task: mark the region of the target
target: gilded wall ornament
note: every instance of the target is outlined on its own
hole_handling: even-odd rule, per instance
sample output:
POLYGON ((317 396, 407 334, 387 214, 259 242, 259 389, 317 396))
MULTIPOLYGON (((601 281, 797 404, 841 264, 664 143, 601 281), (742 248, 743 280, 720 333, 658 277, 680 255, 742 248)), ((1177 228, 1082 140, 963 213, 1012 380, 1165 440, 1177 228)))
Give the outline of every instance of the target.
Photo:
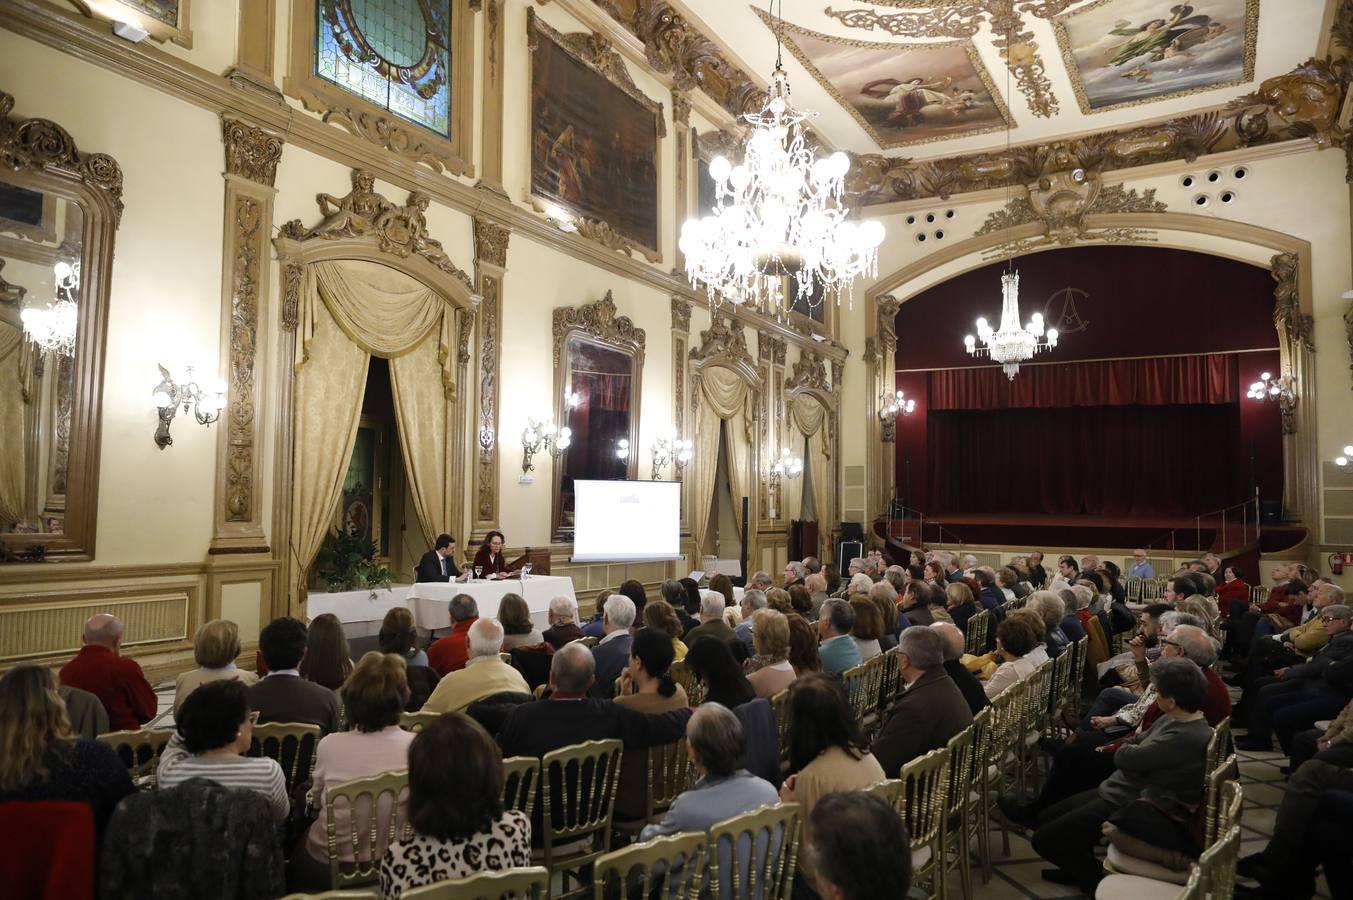
POLYGON ((76 177, 87 186, 102 193, 112 211, 114 228, 119 224, 122 211, 123 175, 117 162, 108 154, 80 152, 69 132, 54 122, 41 118, 21 119, 12 117, 14 96, 0 91, 0 166, 13 171, 28 168, 48 167, 76 177))
POLYGON ((283 295, 281 322, 284 330, 294 333, 299 321, 300 296, 303 280, 303 266, 298 262, 284 263, 282 267, 283 295))
POLYGON ((257 344, 260 264, 259 246, 266 238, 262 202, 252 197, 237 193, 235 197, 234 234, 235 255, 232 261, 231 316, 229 333, 230 349, 228 389, 229 393, 227 429, 225 518, 229 522, 249 522, 253 520, 253 478, 256 429, 255 382, 257 344))
POLYGON ((1299 136, 1308 137, 1323 148, 1344 140, 1346 133, 1338 124, 1340 110, 1350 74, 1347 61, 1334 62, 1312 58, 1288 73, 1265 80, 1255 92, 1240 97, 1228 104, 1228 109, 1243 110, 1264 109, 1273 118, 1299 136))
POLYGON ((1312 316, 1301 311, 1299 288, 1299 258, 1296 253, 1286 252, 1275 255, 1271 260, 1271 274, 1275 284, 1274 324, 1278 331, 1288 342, 1292 348, 1301 347, 1314 352, 1314 325, 1312 316))
POLYGON ((716 310, 711 315, 711 327, 700 332, 701 343, 690 351, 690 360, 701 361, 714 357, 725 357, 744 362, 748 368, 754 368, 754 363, 746 342, 744 330, 740 325, 734 322, 730 328, 730 320, 716 310))
POLYGON ((799 359, 793 364, 790 375, 785 384, 785 390, 791 392, 802 389, 809 389, 831 394, 832 386, 828 379, 827 369, 822 357, 810 350, 805 349, 801 353, 799 359))
POLYGON ((270 187, 274 185, 276 166, 281 157, 283 142, 281 138, 267 131, 227 117, 222 117, 222 130, 225 147, 225 164, 227 174, 237 175, 270 187))
POLYGON ((1353 307, 1349 307, 1351 308, 1345 313, 1343 318, 1345 326, 1347 344, 1350 355, 1350 371, 1353 372, 1353 307))
POLYGON ((1034 247, 1053 243, 1065 246, 1081 241, 1106 239, 1105 234, 1113 229, 1088 229, 1084 219, 1091 214, 1117 214, 1167 211, 1166 204, 1155 199, 1155 188, 1147 189, 1139 194, 1136 189, 1127 189, 1121 184, 1103 187, 1098 173, 1075 170, 1050 173, 1024 188, 1025 196, 1012 198, 1004 208, 991 212, 975 236, 997 233, 1026 224, 1041 223, 1043 233, 1034 239, 1021 241, 1021 247, 1034 247))
POLYGON ((691 314, 691 304, 685 299, 676 295, 672 295, 671 302, 672 330, 689 333, 691 314))
POLYGON ((511 234, 510 229, 487 219, 477 217, 473 218, 473 231, 476 261, 500 267, 505 269, 508 245, 511 234))
POLYGON ((632 354, 641 361, 645 347, 646 335, 644 329, 636 327, 628 316, 617 316, 612 292, 608 290, 602 299, 577 307, 558 307, 553 310, 554 366, 557 371, 561 367, 565 332, 576 329, 632 354))

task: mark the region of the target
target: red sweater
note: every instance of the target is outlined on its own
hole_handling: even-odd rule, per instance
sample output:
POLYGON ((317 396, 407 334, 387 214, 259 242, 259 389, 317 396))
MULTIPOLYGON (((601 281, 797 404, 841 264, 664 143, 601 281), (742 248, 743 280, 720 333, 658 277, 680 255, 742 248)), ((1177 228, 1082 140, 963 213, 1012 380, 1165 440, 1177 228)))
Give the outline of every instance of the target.
POLYGON ((464 668, 468 658, 468 631, 478 618, 473 618, 456 623, 450 634, 439 639, 429 646, 427 653, 430 667, 443 677, 450 673, 464 668))
POLYGON ((1238 578, 1231 582, 1219 582, 1216 587, 1216 593, 1218 598, 1221 617, 1226 617, 1230 615, 1232 602, 1240 603, 1243 607, 1247 607, 1249 602, 1249 584, 1238 578))
POLYGON ((158 705, 156 695, 139 665, 132 659, 118 655, 108 648, 100 645, 86 645, 60 672, 61 684, 91 692, 98 697, 107 712, 111 730, 135 730, 155 716, 158 705))
POLYGON ((1302 604, 1294 600, 1289 602, 1287 584, 1275 586, 1271 591, 1268 599, 1259 609, 1264 614, 1275 613, 1292 625, 1300 624, 1302 609, 1302 604))

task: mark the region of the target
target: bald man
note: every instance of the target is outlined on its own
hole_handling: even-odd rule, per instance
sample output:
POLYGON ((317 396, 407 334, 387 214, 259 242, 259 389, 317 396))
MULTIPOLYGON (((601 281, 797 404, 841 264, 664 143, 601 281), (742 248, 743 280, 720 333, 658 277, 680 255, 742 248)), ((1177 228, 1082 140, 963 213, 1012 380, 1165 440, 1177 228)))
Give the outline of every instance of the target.
POLYGON ((82 638, 84 646, 75 657, 60 670, 60 680, 63 685, 87 691, 97 696, 108 714, 109 725, 112 730, 135 730, 155 716, 158 698, 136 661, 120 656, 124 627, 120 620, 109 614, 96 614, 85 622, 82 638))

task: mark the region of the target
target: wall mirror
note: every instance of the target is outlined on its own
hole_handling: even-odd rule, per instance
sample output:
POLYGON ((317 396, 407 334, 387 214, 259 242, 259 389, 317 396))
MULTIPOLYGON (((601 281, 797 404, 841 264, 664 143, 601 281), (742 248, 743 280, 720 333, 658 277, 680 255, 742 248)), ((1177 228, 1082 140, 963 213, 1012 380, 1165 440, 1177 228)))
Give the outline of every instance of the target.
POLYGON ((48 120, 11 118, 13 98, 0 92, 0 157, 14 168, 0 167, 0 561, 90 560, 94 555, 104 332, 114 233, 121 210, 121 172, 110 156, 79 153, 68 133, 48 120))
POLYGON ((610 291, 599 301, 579 307, 555 308, 554 317, 555 422, 572 428, 572 443, 554 462, 553 540, 573 540, 574 480, 634 479, 637 474, 639 409, 645 333, 624 316, 618 316, 610 291))

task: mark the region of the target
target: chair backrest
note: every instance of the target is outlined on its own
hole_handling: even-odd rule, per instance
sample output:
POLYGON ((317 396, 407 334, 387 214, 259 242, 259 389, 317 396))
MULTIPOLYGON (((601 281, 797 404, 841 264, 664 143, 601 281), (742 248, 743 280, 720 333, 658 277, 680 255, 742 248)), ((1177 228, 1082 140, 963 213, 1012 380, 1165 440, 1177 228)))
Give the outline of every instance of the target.
POLYGON ((1205 850, 1197 864, 1201 874, 1201 895, 1216 900, 1229 900, 1234 894, 1237 861, 1240 848, 1240 827, 1237 825, 1232 827, 1218 840, 1205 850))
POLYGON ((1231 729, 1231 720, 1229 716, 1215 726, 1206 751, 1204 772, 1210 774, 1228 757, 1232 756, 1233 752, 1231 729))
POLYGON ((949 760, 949 769, 946 787, 946 808, 949 814, 956 813, 967 806, 975 763, 975 733, 971 724, 947 741, 946 749, 949 760))
POLYGON ((972 761, 968 788, 979 797, 984 797, 988 766, 992 763, 992 753, 993 735, 991 706, 982 708, 974 717, 969 727, 972 733, 972 761))
POLYGON ((339 888, 374 882, 378 875, 380 860, 388 844, 411 837, 412 832, 399 802, 407 796, 408 771, 390 771, 379 775, 355 779, 327 788, 324 803, 324 816, 332 887, 339 888), (339 829, 340 812, 346 813, 347 825, 341 848, 339 829), (343 860, 344 851, 351 854, 351 862, 343 860), (382 811, 383 803, 388 797, 388 806, 382 811))
POLYGON ((543 841, 549 846, 575 841, 592 836, 600 838, 602 849, 608 849, 623 743, 616 739, 598 741, 590 741, 562 748, 545 755, 541 761, 543 813, 543 841))
POLYGON ((1140 601, 1142 594, 1142 579, 1137 576, 1133 576, 1129 575, 1124 578, 1123 583, 1125 594, 1125 599, 1129 602, 1135 602, 1140 601))
POLYGON ((709 829, 709 894, 716 900, 740 900, 745 897, 760 900, 787 900, 791 896, 797 856, 801 823, 800 807, 796 802, 765 807, 717 823, 709 829))
POLYGON ((440 717, 441 713, 429 711, 420 711, 416 712, 405 712, 400 715, 400 729, 414 733, 420 732, 426 725, 440 717))
POLYGON ((880 713, 886 713, 891 705, 900 686, 899 671, 900 645, 890 648, 878 657, 880 661, 879 690, 879 701, 878 708, 880 713))
POLYGON ((413 900, 491 900, 544 900, 549 896, 550 873, 545 867, 530 867, 496 871, 488 871, 466 878, 440 882, 435 884, 403 891, 401 896, 413 900))
POLYGON ((983 609, 969 618, 965 630, 965 652, 975 655, 980 655, 986 652, 990 611, 983 609))
POLYGON ((1237 758, 1233 755, 1207 772, 1204 796, 1203 847, 1209 846, 1219 834, 1224 834, 1229 827, 1226 818, 1232 814, 1228 805, 1231 801, 1232 793, 1239 793, 1237 758))
POLYGON ((775 695, 771 700, 772 709, 775 715, 780 759, 784 761, 788 759, 789 752, 788 735, 790 720, 789 690, 785 689, 775 695))
POLYGON ((907 825, 912 851, 935 845, 947 815, 946 805, 949 759, 947 748, 939 748, 905 764, 900 773, 903 789, 903 805, 900 811, 907 825))
POLYGON ((1088 635, 1072 643, 1065 652, 1073 654, 1067 687, 1066 708, 1074 713, 1079 711, 1085 676, 1089 639, 1088 635))
POLYGON ((523 812, 529 819, 532 815, 541 769, 541 762, 540 758, 517 756, 503 759, 504 781, 503 803, 505 809, 514 809, 523 812))
POLYGON ((877 694, 871 691, 871 686, 874 681, 869 664, 865 662, 849 669, 842 673, 842 680, 846 689, 851 709, 858 723, 862 725, 865 717, 877 707, 877 694))
POLYGON ((704 879, 709 838, 704 832, 688 832, 654 839, 603 855, 594 863, 594 900, 630 896, 668 900, 699 900, 704 879))
POLYGON ((670 744, 651 746, 647 751, 647 767, 645 793, 645 818, 650 822, 655 822, 658 816, 666 811, 680 794, 685 791, 688 785, 691 768, 684 738, 670 744))
POLYGON ((283 772, 289 793, 309 780, 314 761, 316 746, 321 736, 321 728, 317 725, 305 723, 271 722, 254 726, 251 746, 247 755, 251 757, 266 757, 277 761, 283 772))
POLYGON ((704 684, 689 667, 683 659, 673 662, 670 668, 670 673, 674 680, 684 688, 689 702, 693 706, 697 706, 703 702, 706 692, 706 688, 704 684))
POLYGON ((1073 662, 1070 646, 1066 646, 1058 656, 1053 659, 1052 682, 1050 689, 1049 704, 1050 713, 1054 718, 1062 713, 1068 702, 1067 689, 1071 674, 1073 662))
POLYGON ((171 729, 153 728, 143 728, 136 730, 115 731, 99 735, 98 740, 112 748, 127 769, 134 783, 141 789, 151 789, 155 787, 159 760, 166 745, 175 732, 171 729))
POLYGON ((1256 584, 1250 587, 1249 593, 1251 602, 1261 604, 1267 601, 1270 590, 1262 585, 1256 584))

